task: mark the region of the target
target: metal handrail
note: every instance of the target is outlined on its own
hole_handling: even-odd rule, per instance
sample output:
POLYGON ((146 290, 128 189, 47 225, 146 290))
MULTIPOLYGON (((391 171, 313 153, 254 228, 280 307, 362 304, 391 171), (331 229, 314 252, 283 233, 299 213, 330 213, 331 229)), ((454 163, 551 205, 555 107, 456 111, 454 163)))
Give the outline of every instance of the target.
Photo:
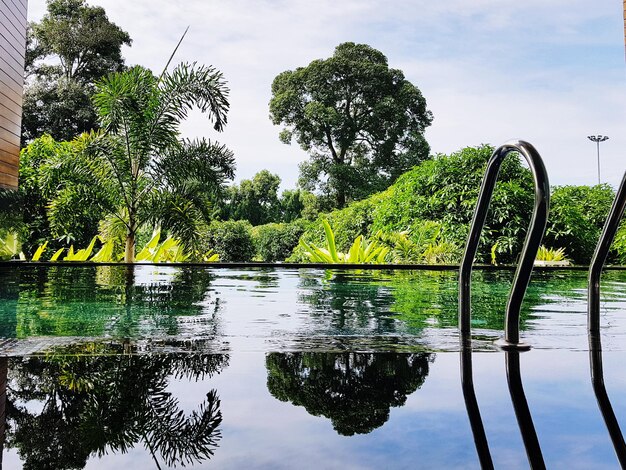
POLYGON ((498 344, 504 349, 529 349, 528 345, 519 342, 519 320, 521 304, 529 281, 537 251, 546 228, 549 205, 549 185, 548 176, 542 159, 537 150, 529 143, 521 140, 508 142, 496 149, 489 161, 485 172, 460 269, 459 282, 459 326, 461 336, 471 336, 471 315, 470 290, 472 266, 477 250, 493 192, 502 161, 510 152, 519 152, 527 161, 533 176, 535 187, 535 203, 533 212, 519 262, 514 276, 513 285, 506 308, 505 323, 505 339, 498 344))
POLYGON ((610 247, 614 239, 626 207, 626 171, 613 203, 594 253, 590 266, 588 281, 588 332, 590 340, 599 339, 600 329, 600 281, 602 270, 607 258, 610 247))

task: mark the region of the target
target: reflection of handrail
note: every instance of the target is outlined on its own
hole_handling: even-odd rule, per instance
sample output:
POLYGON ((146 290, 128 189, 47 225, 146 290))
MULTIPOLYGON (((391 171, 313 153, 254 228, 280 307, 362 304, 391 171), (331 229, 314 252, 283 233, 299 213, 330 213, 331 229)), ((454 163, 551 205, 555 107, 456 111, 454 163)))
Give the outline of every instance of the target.
POLYGON ((592 259, 589 272, 588 293, 588 332, 590 336, 590 342, 595 338, 599 339, 600 321, 600 280, 602 269, 606 260, 610 247, 613 241, 626 207, 626 173, 625 173, 606 221, 592 259))
POLYGON ((532 469, 546 469, 542 453, 522 385, 520 366, 519 351, 513 350, 505 351, 506 357, 506 362, 507 380, 514 409, 526 451, 529 464, 532 469))
POLYGON ((532 173, 535 185, 535 200, 534 209, 518 265, 514 276, 513 285, 506 308, 505 323, 505 338, 501 343, 502 349, 525 349, 530 347, 519 342, 519 320, 521 304, 528 284, 537 252, 546 227, 549 204, 549 183, 547 173, 541 157, 532 145, 524 141, 509 141, 497 149, 489 160, 480 191, 460 269, 459 282, 459 325, 461 336, 469 336, 471 331, 470 286, 472 266, 477 250, 491 199, 502 161, 510 152, 518 152, 525 157, 532 173))
POLYGON ((478 456, 481 468, 485 470, 493 469, 494 467, 487 440, 475 393, 473 381, 472 362, 472 353, 471 346, 467 345, 462 345, 461 350, 461 380, 463 395, 478 456))
POLYGON ((599 336, 592 338, 590 335, 590 360, 592 384, 597 401, 616 453, 621 468, 626 468, 626 444, 607 393, 604 382, 601 345, 599 336))

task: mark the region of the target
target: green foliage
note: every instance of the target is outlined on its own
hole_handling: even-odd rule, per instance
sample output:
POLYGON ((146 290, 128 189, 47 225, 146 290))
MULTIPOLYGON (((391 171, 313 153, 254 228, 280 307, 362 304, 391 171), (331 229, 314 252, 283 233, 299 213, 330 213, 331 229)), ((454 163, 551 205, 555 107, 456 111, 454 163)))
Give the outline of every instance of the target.
POLYGON ((307 190, 320 189, 322 193, 333 198, 337 207, 342 208, 348 201, 361 199, 388 186, 402 173, 429 156, 429 148, 423 134, 432 121, 432 116, 419 89, 407 81, 400 70, 389 68, 387 58, 379 51, 367 45, 348 43, 337 45, 333 57, 313 61, 308 66, 281 73, 273 80, 269 114, 273 123, 285 126, 279 137, 288 145, 294 138, 302 148, 310 153, 310 160, 300 165, 300 185, 307 190))
MULTIPOLYGON (((426 221, 434 221, 441 224, 440 238, 451 244, 445 251, 453 246, 464 247, 487 162, 493 151, 492 147, 485 145, 479 147, 467 147, 448 156, 439 154, 432 160, 426 161, 400 177, 396 183, 386 191, 377 196, 379 202, 373 207, 371 231, 394 232, 410 230, 426 221)), ((505 263, 513 262, 519 253, 533 208, 533 183, 530 171, 522 166, 518 158, 510 155, 502 164, 483 232, 477 259, 483 262, 490 260, 490 249, 497 243, 498 258, 505 263)))
POLYGON ((83 0, 50 0, 47 6, 47 12, 40 22, 30 24, 27 42, 26 71, 29 78, 25 91, 23 113, 23 143, 47 133, 60 140, 69 140, 81 133, 97 127, 97 119, 90 99, 94 91, 93 82, 108 73, 122 70, 124 66, 121 50, 122 45, 130 45, 131 41, 129 35, 109 20, 103 8, 90 6, 83 0))
POLYGON ((612 247, 615 253, 615 261, 622 265, 626 265, 626 222, 622 222, 622 223, 617 233, 612 247))
MULTIPOLYGON (((320 215, 316 221, 309 226, 303 235, 302 240, 309 244, 323 245, 326 238, 324 227, 325 219, 334 228, 335 240, 338 250, 344 252, 348 251, 356 238, 360 235, 370 238, 374 233, 371 232, 371 227, 373 223, 373 214, 376 206, 381 200, 379 195, 375 195, 367 199, 353 203, 341 210, 337 210, 326 214, 320 215)), ((306 259, 302 253, 301 247, 297 247, 289 261, 302 261, 306 259)))
POLYGON ((424 221, 414 225, 410 231, 383 233, 379 231, 381 241, 391 248, 391 258, 394 263, 451 264, 455 264, 460 261, 461 251, 458 245, 446 240, 442 236, 442 226, 440 223, 431 221, 424 221))
POLYGON ((338 252, 335 242, 335 237, 332 228, 326 220, 323 220, 323 224, 326 238, 326 243, 325 247, 318 247, 308 243, 301 239, 300 244, 304 254, 311 262, 318 263, 380 264, 385 262, 389 249, 376 240, 368 241, 361 235, 357 236, 347 253, 338 252))
POLYGON ((18 234, 14 232, 7 232, 5 233, 0 233, 0 260, 9 260, 19 256, 24 256, 21 252, 21 245, 19 241, 18 234))
POLYGON ((544 241, 546 245, 563 247, 575 264, 589 264, 614 198, 614 191, 609 185, 603 184, 592 187, 586 186, 569 186, 555 187, 552 193, 549 219, 544 241))
MULTIPOLYGON (((397 251, 397 262, 426 262, 455 263, 460 260, 461 247, 465 246, 467 236, 487 162, 494 149, 484 145, 476 148, 468 147, 450 155, 438 155, 432 160, 425 161, 399 178, 397 182, 385 191, 328 214, 328 219, 336 234, 338 251, 346 251, 358 234, 369 238, 380 231, 384 237, 393 237, 395 233, 405 233, 406 240, 386 241, 388 247, 397 251)), ((482 237, 478 260, 485 262, 490 259, 490 250, 495 244, 499 261, 509 263, 515 260, 520 250, 533 208, 533 183, 530 171, 522 166, 518 158, 510 156, 503 162, 482 237)), ((321 244, 324 238, 321 216, 302 236, 306 243, 321 244)), ((302 258, 301 250, 297 248, 291 260, 296 261, 302 258)))
POLYGON ((92 163, 83 156, 83 141, 79 139, 71 142, 57 142, 47 134, 35 140, 22 150, 20 157, 20 185, 14 203, 21 207, 23 228, 21 232, 25 252, 29 255, 33 253, 36 247, 51 239, 51 247, 57 249, 64 245, 60 240, 72 241, 78 245, 86 245, 98 232, 98 225, 106 209, 112 207, 112 202, 107 192, 97 184, 97 180, 92 169, 92 163))
POLYGON ((280 207, 280 220, 287 223, 292 222, 302 217, 303 212, 305 208, 305 192, 299 188, 294 190, 286 190, 282 193, 279 201, 280 207))
POLYGON ((214 250, 219 256, 220 260, 226 262, 244 262, 251 261, 255 254, 255 248, 251 232, 252 227, 248 221, 213 221, 201 235, 201 246, 206 252, 209 248, 214 250))
POLYGON ((65 261, 69 261, 84 262, 88 260, 94 248, 95 244, 99 237, 95 236, 91 241, 88 247, 84 249, 80 249, 75 252, 73 246, 70 246, 68 253, 63 260, 65 261))
POLYGON ((277 191, 281 181, 278 175, 272 174, 267 170, 263 170, 254 175, 253 180, 242 180, 240 184, 229 187, 226 192, 226 201, 225 206, 222 212, 222 218, 232 220, 247 220, 253 225, 260 225, 276 221, 280 218, 280 214, 281 210, 277 191))
POLYGON ((260 261, 269 262, 283 261, 289 257, 294 249, 298 244, 300 236, 304 233, 306 222, 300 220, 292 223, 272 223, 255 227, 252 228, 252 234, 257 256, 260 261))
POLYGON ((188 260, 188 255, 185 254, 179 240, 169 237, 159 244, 159 242, 161 235, 161 230, 156 230, 151 238, 141 251, 138 252, 136 256, 136 261, 140 261, 157 263, 168 262, 182 262, 188 260))

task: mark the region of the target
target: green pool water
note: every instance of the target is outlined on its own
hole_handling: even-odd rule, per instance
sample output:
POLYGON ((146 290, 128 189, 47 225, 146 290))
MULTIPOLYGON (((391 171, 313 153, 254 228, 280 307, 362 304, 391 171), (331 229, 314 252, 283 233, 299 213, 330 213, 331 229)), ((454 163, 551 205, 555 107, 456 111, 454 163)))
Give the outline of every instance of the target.
MULTIPOLYGON (((471 364, 472 387, 488 443, 487 453, 497 468, 529 468, 529 431, 518 423, 520 401, 511 390, 511 360, 519 361, 524 396, 540 448, 534 450, 549 468, 619 468, 616 452, 591 380, 591 359, 586 332, 586 273, 582 271, 535 271, 522 309, 521 335, 534 349, 514 357, 497 350, 492 343, 502 335, 504 308, 513 273, 509 271, 475 271, 472 301, 473 353, 460 352, 457 328, 457 271, 340 271, 313 269, 222 269, 187 266, 40 266, 7 264, 0 266, 0 377, 6 386, 3 460, 5 468, 186 468, 335 468, 339 469, 420 468, 480 468, 479 447, 466 381, 462 387, 460 368, 471 364)), ((609 271, 603 276, 602 315, 602 376, 617 422, 626 421, 626 271, 609 271)))

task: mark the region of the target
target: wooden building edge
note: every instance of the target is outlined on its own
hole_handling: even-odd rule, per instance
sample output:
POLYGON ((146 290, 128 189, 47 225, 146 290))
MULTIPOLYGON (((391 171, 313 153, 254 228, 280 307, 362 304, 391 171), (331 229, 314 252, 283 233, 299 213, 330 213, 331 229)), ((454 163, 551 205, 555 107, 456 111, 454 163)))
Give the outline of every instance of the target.
POLYGON ((22 101, 24 82, 24 72, 27 26, 27 0, 0 0, 0 188, 17 188, 18 182, 20 142, 22 113, 22 101))

